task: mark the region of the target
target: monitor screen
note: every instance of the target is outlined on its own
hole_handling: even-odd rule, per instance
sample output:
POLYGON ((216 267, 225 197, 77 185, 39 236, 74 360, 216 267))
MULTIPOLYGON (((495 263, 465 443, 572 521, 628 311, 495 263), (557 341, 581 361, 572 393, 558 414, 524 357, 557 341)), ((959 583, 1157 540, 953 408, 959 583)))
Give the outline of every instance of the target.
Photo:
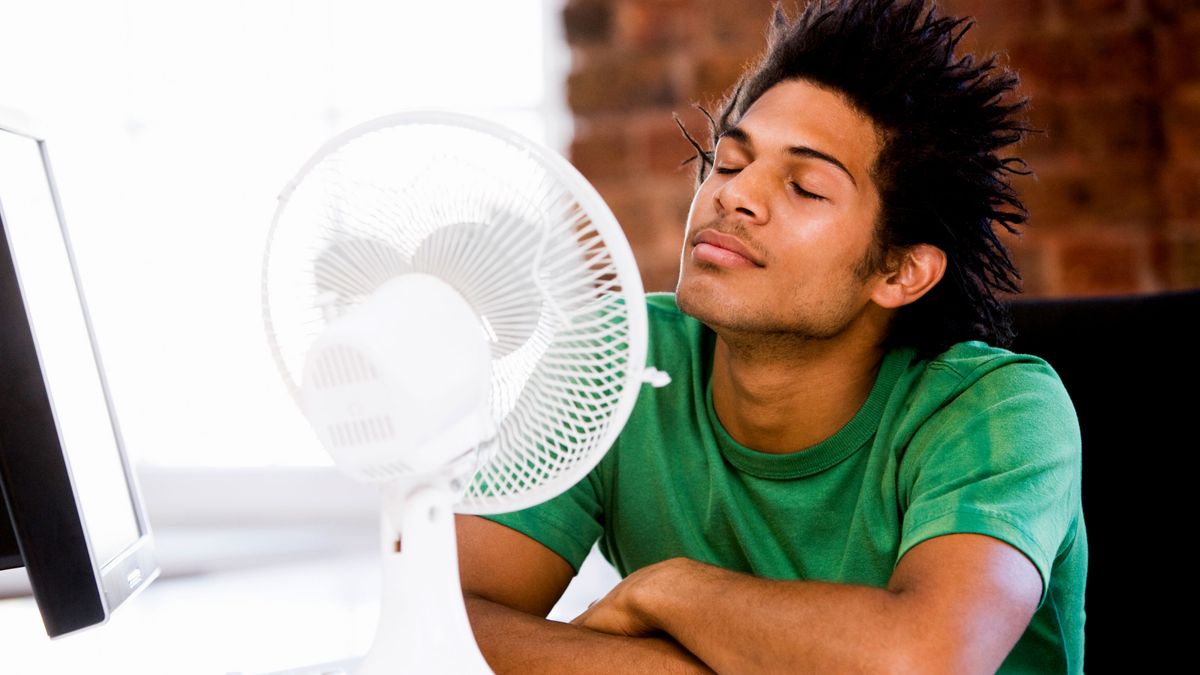
POLYGON ((0 338, 0 375, 5 379, 0 406, 0 479, 15 539, 50 634, 61 634, 103 621, 114 608, 156 575, 149 532, 134 479, 124 453, 76 273, 44 143, 38 139, 0 128, 0 222, 5 250, 0 257, 0 310, 4 326, 0 338), (56 560, 54 551, 43 551, 52 530, 65 535, 65 556, 75 560, 56 560), (62 622, 60 617, 90 604, 83 616, 62 622), (76 608, 58 607, 73 596, 80 599, 76 608), (89 586, 90 597, 78 597, 80 585, 89 586))

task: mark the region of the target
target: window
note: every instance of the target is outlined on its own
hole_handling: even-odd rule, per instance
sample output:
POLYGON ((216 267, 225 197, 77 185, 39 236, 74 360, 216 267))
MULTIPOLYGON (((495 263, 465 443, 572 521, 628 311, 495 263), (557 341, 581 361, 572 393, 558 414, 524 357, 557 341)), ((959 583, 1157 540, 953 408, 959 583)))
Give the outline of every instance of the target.
POLYGON ((291 402, 274 368, 262 329, 259 278, 265 241, 279 191, 314 150, 333 134, 379 115, 415 108, 447 108, 492 118, 562 151, 569 126, 562 89, 568 57, 559 33, 561 0, 463 0, 454 3, 347 0, 212 0, 202 3, 161 2, 157 0, 4 2, 0 3, 0 109, 10 120, 18 109, 47 140, 80 271, 128 452, 146 464, 168 467, 231 467, 328 465, 330 461, 291 402))

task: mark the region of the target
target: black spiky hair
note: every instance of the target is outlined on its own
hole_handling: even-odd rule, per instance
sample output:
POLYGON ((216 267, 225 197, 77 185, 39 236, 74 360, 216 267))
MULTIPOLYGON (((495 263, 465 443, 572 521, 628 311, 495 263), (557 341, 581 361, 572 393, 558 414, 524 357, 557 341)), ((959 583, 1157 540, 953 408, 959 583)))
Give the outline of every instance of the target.
MULTIPOLYGON (((954 51, 974 21, 967 18, 940 17, 937 8, 922 0, 811 0, 794 20, 789 20, 777 3, 766 50, 758 63, 745 72, 710 120, 713 146, 769 88, 786 80, 804 80, 839 93, 874 122, 883 142, 871 172, 882 202, 870 269, 885 269, 887 253, 926 242, 947 253, 946 276, 922 298, 897 312, 889 333, 888 344, 913 346, 924 353, 937 353, 959 341, 980 340, 1006 347, 1012 339, 1011 319, 999 294, 1019 292, 1020 277, 996 231, 997 225, 1014 234, 1029 216, 1009 181, 1012 174, 1030 174, 1023 159, 996 154, 1032 131, 1019 116, 1028 106, 1028 98, 1014 96, 1018 81, 1016 74, 998 65, 995 53, 981 60, 954 51)), ((688 136, 697 151, 698 180, 703 182, 713 165, 713 149, 706 150, 688 136)))

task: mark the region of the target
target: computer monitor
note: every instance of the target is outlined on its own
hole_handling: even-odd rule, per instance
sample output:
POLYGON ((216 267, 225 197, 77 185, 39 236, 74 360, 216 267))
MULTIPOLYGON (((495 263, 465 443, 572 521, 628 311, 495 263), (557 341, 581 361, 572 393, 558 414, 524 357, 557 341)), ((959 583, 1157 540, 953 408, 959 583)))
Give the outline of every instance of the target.
POLYGON ((44 141, 0 123, 0 426, 0 569, 24 566, 48 634, 53 638, 107 621, 113 610, 149 584, 159 574, 152 537, 133 472, 125 453, 83 297, 44 141))

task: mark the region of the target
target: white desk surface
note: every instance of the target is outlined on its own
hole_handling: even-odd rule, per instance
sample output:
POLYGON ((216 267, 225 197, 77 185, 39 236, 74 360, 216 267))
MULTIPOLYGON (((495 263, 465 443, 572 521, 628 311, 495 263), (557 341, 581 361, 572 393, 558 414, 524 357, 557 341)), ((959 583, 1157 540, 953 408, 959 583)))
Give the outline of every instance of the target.
MULTIPOLYGON (((107 623, 57 640, 48 639, 33 599, 28 597, 0 600, 0 673, 7 675, 59 675, 93 673, 133 675, 170 675, 244 673, 267 673, 357 657, 366 651, 374 634, 380 582, 379 558, 359 552, 353 555, 327 556, 200 575, 157 579, 139 596, 117 610, 107 623)), ((605 592, 616 580, 615 572, 594 553, 550 618, 568 620, 605 592)))

